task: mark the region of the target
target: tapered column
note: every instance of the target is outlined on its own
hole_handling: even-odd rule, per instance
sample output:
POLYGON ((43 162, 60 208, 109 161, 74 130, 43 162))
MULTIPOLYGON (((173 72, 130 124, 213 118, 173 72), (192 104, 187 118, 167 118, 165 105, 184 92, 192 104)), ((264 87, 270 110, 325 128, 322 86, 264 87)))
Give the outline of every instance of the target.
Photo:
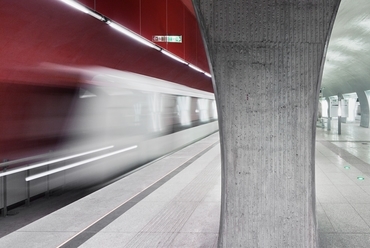
POLYGON ((314 158, 316 116, 324 53, 335 15, 339 4, 339 0, 193 0, 205 42, 212 70, 219 115, 223 172, 222 177, 222 207, 219 240, 219 247, 305 247, 317 247, 317 235, 315 209, 314 158))
POLYGON ((364 91, 359 91, 357 92, 356 92, 360 103, 361 113, 361 117, 360 126, 368 128, 369 126, 369 103, 368 98, 364 91))

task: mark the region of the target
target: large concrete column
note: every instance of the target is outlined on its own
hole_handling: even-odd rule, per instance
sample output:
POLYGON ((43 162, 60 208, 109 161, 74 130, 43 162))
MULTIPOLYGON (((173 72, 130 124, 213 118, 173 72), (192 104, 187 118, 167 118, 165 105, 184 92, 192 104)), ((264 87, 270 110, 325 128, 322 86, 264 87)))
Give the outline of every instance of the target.
POLYGON ((363 91, 360 91, 356 92, 360 103, 361 113, 361 117, 360 126, 368 128, 369 126, 369 103, 368 98, 365 92, 363 91))
POLYGON ((223 174, 222 175, 222 207, 219 240, 219 247, 317 247, 317 236, 315 210, 314 158, 316 114, 324 53, 335 15, 339 4, 339 0, 206 0, 193 0, 197 15, 203 34, 212 70, 219 115, 223 174))

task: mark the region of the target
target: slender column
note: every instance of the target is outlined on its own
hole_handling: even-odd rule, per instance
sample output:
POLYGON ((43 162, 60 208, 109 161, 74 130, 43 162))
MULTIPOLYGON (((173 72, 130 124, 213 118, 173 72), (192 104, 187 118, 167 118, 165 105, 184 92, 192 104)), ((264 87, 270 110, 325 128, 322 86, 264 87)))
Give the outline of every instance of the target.
POLYGON ((360 92, 356 92, 360 103, 361 113, 361 117, 360 126, 368 128, 369 126, 369 103, 368 98, 364 91, 358 91, 360 92))
POLYGON ((323 58, 334 18, 339 4, 339 0, 312 0, 308 1, 286 0, 263 1, 259 0, 193 0, 205 43, 212 72, 219 114, 222 162, 222 200, 219 239, 219 247, 317 247, 317 237, 315 203, 314 162, 316 117, 322 70, 323 58))
POLYGON ((327 113, 328 117, 327 130, 329 131, 331 130, 331 126, 332 112, 331 114, 332 110, 331 112, 332 104, 331 99, 328 97, 325 98, 328 103, 328 108, 327 113))

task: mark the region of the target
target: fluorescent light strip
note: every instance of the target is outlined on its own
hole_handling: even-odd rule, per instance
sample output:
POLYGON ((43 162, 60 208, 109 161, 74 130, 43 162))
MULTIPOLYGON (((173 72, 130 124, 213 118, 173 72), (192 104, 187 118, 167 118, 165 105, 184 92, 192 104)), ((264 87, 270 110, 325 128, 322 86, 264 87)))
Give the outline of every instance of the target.
POLYGON ((210 74, 206 72, 204 72, 205 75, 211 78, 212 77, 211 74, 210 74))
POLYGON ((162 49, 161 52, 167 56, 184 64, 188 64, 187 62, 180 58, 176 56, 171 53, 167 52, 167 51, 162 49))
POLYGON ((105 18, 101 15, 91 10, 75 1, 71 0, 59 0, 78 10, 87 14, 88 14, 93 17, 101 21, 105 21, 105 18))
POLYGON ((204 73, 204 71, 197 67, 189 63, 189 65, 188 63, 189 67, 191 67, 193 69, 202 73, 204 73))
POLYGON ((105 17, 104 17, 101 15, 93 11, 89 10, 88 11, 87 15, 88 14, 93 17, 99 20, 104 22, 106 21, 105 17))
POLYGON ((78 162, 65 166, 61 167, 51 170, 41 173, 27 177, 26 177, 25 181, 30 181, 46 176, 59 172, 76 167, 84 164, 98 160, 124 152, 137 148, 137 145, 130 147, 113 152, 103 155, 89 159, 78 162))
POLYGON ((106 147, 90 151, 73 155, 52 160, 39 163, 24 167, 17 169, 11 170, 6 172, 0 173, 0 177, 13 174, 24 171, 40 167, 58 162, 82 156, 89 154, 94 153, 105 150, 113 148, 115 146, 108 146, 110 147, 106 147))
POLYGON ((142 37, 123 27, 114 22, 110 21, 108 21, 107 24, 116 30, 128 36, 145 45, 155 49, 159 51, 161 50, 160 48, 142 37))
POLYGON ((89 10, 85 7, 78 3, 72 0, 59 0, 61 1, 76 9, 81 11, 87 14, 88 14, 88 12, 89 10))

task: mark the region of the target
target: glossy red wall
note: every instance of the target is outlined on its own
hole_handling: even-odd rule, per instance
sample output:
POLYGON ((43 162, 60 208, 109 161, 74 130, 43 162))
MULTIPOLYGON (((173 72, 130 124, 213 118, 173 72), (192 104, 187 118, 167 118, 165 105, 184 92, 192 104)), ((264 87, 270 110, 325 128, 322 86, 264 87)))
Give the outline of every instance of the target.
MULTIPOLYGON (((119 33, 108 25, 70 7, 60 1, 40 0, 35 1, 23 0, 0 0, 0 80, 12 80, 20 75, 16 69, 31 66, 37 66, 41 63, 48 62, 59 64, 76 66, 83 65, 96 65, 134 72, 178 83, 207 91, 213 91, 211 79, 200 73, 193 70, 187 66, 174 61, 156 50, 147 47, 119 33)), ((140 22, 149 23, 151 19, 142 18, 137 24, 138 17, 134 11, 142 8, 143 12, 160 17, 149 6, 160 8, 159 5, 149 5, 145 11, 142 7, 135 5, 135 3, 143 3, 150 0, 134 1, 129 0, 121 1, 101 0, 108 5, 99 6, 99 1, 95 1, 96 7, 104 11, 103 6, 111 11, 120 8, 120 3, 131 4, 125 10, 129 13, 123 15, 119 12, 107 15, 111 18, 121 22, 120 15, 123 21, 127 21, 127 26, 140 27, 140 22)), ((184 54, 185 58, 192 62, 199 59, 199 47, 201 43, 191 40, 178 46, 168 48, 180 55, 184 54)), ((151 23, 152 31, 141 24, 142 33, 150 34, 160 32, 163 22, 151 23)), ((185 32, 195 32, 196 22, 185 25, 185 32)), ((180 14, 192 15, 183 4, 180 14)), ((25 82, 32 78, 24 78, 25 82)), ((180 2, 174 6, 181 6, 180 2)), ((204 68, 198 62, 198 66, 204 68)), ((206 65, 205 61, 201 62, 206 65)))
POLYGON ((190 0, 126 0, 122 1, 110 0, 79 0, 79 2, 117 22, 148 39, 151 40, 154 35, 182 35, 182 43, 176 43, 158 42, 157 44, 193 64, 208 72, 209 72, 208 64, 201 36, 190 0))

